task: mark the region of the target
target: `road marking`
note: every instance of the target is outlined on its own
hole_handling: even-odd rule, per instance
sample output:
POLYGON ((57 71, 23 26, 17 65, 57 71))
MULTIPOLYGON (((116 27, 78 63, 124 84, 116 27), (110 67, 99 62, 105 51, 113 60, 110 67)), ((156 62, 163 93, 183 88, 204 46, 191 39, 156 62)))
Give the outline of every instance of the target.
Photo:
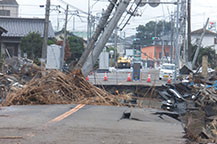
POLYGON ((78 105, 74 108, 67 112, 66 112, 63 114, 57 117, 50 121, 50 123, 58 122, 66 118, 72 114, 76 112, 85 106, 85 104, 80 104, 78 105))

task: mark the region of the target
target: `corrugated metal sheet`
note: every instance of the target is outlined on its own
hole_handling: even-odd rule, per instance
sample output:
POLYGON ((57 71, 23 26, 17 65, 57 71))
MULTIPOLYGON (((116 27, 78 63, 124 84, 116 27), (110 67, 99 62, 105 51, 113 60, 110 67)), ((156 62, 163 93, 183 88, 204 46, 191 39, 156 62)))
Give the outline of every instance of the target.
POLYGON ((17 4, 16 0, 0 0, 0 5, 17 5, 18 7, 18 2, 17 4))
MULTIPOLYGON (((8 32, 1 35, 4 37, 22 37, 27 35, 31 32, 35 32, 39 33, 43 38, 44 28, 44 19, 34 18, 10 18, 6 17, 8 18, 0 18, 0 26, 8 31, 8 32)), ((51 23, 49 25, 49 30, 48 37, 50 38, 55 37, 55 36, 51 23)))

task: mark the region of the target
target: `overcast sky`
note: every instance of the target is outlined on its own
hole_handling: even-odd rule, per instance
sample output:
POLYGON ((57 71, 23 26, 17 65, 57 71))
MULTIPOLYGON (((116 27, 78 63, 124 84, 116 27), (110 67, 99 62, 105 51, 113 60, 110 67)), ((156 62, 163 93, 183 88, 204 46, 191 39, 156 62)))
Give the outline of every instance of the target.
MULTIPOLYGON (((174 12, 175 6, 173 5, 160 5, 156 8, 153 8, 148 5, 140 8, 139 9, 138 13, 142 15, 142 16, 132 18, 129 25, 123 30, 127 36, 135 34, 135 28, 139 25, 143 25, 151 20, 158 21, 156 20, 169 19, 170 12, 174 12)), ((211 22, 217 22, 217 0, 192 0, 192 30, 201 29, 209 16, 211 22)), ((19 4, 19 17, 37 17, 44 18, 45 9, 38 6, 46 4, 46 0, 16 0, 19 4)), ((72 31, 74 26, 74 30, 79 31, 86 31, 87 15, 81 12, 79 13, 80 17, 76 16, 72 16, 75 10, 74 8, 70 7, 71 15, 70 13, 69 19, 68 30, 72 31), (73 25, 73 19, 76 22, 73 25)), ((51 14, 50 19, 55 30, 58 30, 62 29, 64 20, 64 13, 59 13, 55 10, 51 10, 51 14), (59 27, 57 26, 59 22, 59 27)), ((94 15, 100 14, 104 8, 105 10, 109 3, 104 0, 98 1, 94 0, 90 0, 91 10, 94 15)), ((88 6, 88 0, 63 0, 66 2, 76 7, 85 12, 87 12, 88 6)), ((62 0, 51 0, 52 5, 51 9, 55 9, 55 5, 60 5, 65 8, 66 5, 60 2, 62 0)), ((174 1, 172 0, 163 0, 166 1, 174 1)))

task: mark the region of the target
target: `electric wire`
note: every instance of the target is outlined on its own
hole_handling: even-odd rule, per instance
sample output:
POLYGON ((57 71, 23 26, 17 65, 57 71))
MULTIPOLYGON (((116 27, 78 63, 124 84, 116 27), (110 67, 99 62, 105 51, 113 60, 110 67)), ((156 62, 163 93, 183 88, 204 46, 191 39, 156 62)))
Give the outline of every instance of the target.
POLYGON ((140 4, 142 1, 143 0, 140 0, 137 5, 136 7, 128 19, 124 25, 120 30, 122 31, 126 26, 130 20, 131 18, 134 14, 138 8, 140 4))

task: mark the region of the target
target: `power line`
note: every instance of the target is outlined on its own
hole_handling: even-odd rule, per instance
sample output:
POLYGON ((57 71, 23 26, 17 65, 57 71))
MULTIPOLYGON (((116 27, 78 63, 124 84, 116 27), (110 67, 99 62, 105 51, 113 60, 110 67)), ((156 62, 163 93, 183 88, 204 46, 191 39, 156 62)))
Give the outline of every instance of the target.
POLYGON ((127 25, 131 18, 134 14, 142 1, 143 0, 140 0, 137 5, 136 7, 128 19, 124 25, 121 29, 122 31, 126 25, 127 25))
POLYGON ((70 6, 71 7, 75 9, 84 14, 89 15, 88 13, 70 4, 62 0, 57 0, 60 2, 70 6))

